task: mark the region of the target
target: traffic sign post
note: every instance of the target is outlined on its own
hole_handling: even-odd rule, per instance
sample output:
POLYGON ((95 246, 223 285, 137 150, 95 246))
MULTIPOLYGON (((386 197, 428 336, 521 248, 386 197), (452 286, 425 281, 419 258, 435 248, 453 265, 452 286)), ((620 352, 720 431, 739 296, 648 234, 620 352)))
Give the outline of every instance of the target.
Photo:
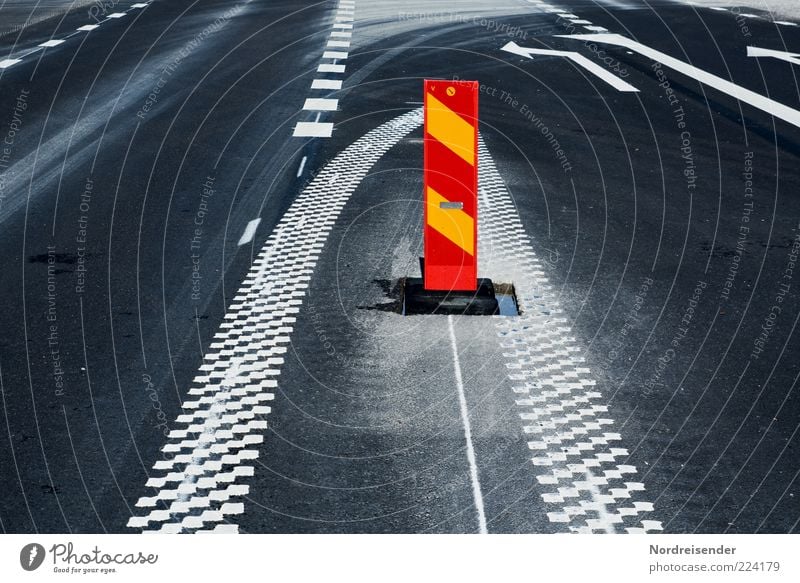
POLYGON ((407 314, 439 314, 492 315, 500 312, 492 281, 477 278, 478 234, 478 177, 477 136, 479 83, 471 81, 425 80, 424 85, 424 168, 423 192, 424 204, 424 258, 422 262, 422 278, 406 278, 403 288, 403 311, 407 314))
POLYGON ((424 289, 443 291, 477 291, 477 133, 479 84, 474 81, 455 81, 425 80, 424 86, 424 289))

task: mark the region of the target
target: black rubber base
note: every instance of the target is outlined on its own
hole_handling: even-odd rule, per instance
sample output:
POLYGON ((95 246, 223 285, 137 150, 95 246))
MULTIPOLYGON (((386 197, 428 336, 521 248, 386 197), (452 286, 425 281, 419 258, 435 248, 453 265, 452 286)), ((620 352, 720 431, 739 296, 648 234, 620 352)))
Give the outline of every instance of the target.
POLYGON ((408 315, 425 315, 429 314, 448 315, 494 315, 499 314, 499 308, 495 293, 494 287, 490 279, 478 278, 478 289, 474 291, 433 291, 424 289, 423 280, 419 278, 406 278, 403 287, 403 314, 408 315))

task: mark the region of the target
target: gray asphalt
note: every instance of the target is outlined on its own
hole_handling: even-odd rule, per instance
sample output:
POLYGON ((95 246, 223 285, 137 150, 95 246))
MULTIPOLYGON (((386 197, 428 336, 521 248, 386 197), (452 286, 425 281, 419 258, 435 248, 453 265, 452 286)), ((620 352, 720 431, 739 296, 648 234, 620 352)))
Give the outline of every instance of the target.
MULTIPOLYGON (((0 525, 5 532, 137 532, 126 526, 140 498, 158 491, 146 485, 177 417, 230 304, 262 246, 290 205, 336 155, 374 128, 420 106, 422 78, 470 78, 482 82, 480 130, 581 353, 622 443, 618 466, 636 466, 634 499, 653 504, 653 512, 621 519, 617 532, 649 519, 668 532, 796 532, 800 521, 797 368, 798 284, 787 271, 798 232, 798 129, 675 72, 660 78, 649 60, 629 52, 555 37, 572 31, 566 19, 523 2, 448 2, 445 10, 423 2, 358 2, 338 111, 323 118, 336 123, 331 139, 293 138, 294 124, 315 118, 302 108, 335 17, 335 3, 247 2, 232 16, 230 2, 155 1, 145 9, 35 54, 26 52, 89 21, 78 10, 59 23, 43 22, 1 41, 5 58, 23 61, 0 71, 0 122, 17 125, 2 177, 0 245, 6 260, 0 285, 0 374, 3 415, 0 419, 0 525), (603 66, 616 66, 640 92, 626 95, 557 57, 526 59, 499 50, 510 39, 522 46, 576 51, 603 66), (549 127, 569 162, 566 173, 540 125, 549 127), (249 221, 261 218, 253 244, 237 245, 249 221), (679 127, 665 86, 676 94, 687 127, 679 127), (688 171, 681 133, 689 131, 694 175, 688 171), (748 178, 754 187, 753 208, 745 207, 748 178), (196 250, 191 247, 198 216, 203 220, 196 250)), ((563 532, 580 523, 552 520, 565 504, 597 503, 590 489, 559 505, 534 458, 535 423, 521 417, 520 393, 494 318, 459 318, 453 323, 472 441, 466 439, 447 320, 437 316, 405 317, 392 311, 400 277, 417 276, 421 242, 421 130, 415 130, 380 159, 350 197, 324 245, 290 337, 252 477, 247 477, 242 513, 227 518, 243 532, 479 532, 468 449, 473 446, 488 532, 563 532)), ((794 108, 800 99, 795 66, 779 59, 746 57, 747 45, 792 52, 800 47, 800 27, 775 24, 766 16, 747 20, 747 36, 736 14, 663 1, 583 1, 550 3, 794 108)), ((584 519, 602 518, 605 511, 590 510, 584 519)), ((533 345, 529 357, 548 349, 533 345)))

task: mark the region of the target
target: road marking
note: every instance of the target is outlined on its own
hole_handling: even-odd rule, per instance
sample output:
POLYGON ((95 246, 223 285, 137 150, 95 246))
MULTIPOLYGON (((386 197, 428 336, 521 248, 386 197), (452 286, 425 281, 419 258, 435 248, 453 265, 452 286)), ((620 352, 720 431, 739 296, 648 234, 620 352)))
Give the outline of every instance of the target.
POLYGON ((608 44, 627 48, 691 78, 695 79, 728 95, 800 128, 800 111, 796 110, 762 95, 749 90, 661 52, 618 34, 590 34, 588 35, 556 35, 561 37, 584 41, 593 41, 603 44, 608 44))
POLYGON ((307 161, 307 156, 303 156, 303 157, 299 166, 296 177, 301 177, 307 161))
POLYGON ((619 91, 624 92, 638 92, 638 89, 613 74, 609 71, 580 54, 575 52, 562 51, 547 49, 539 49, 522 47, 511 41, 502 47, 501 50, 531 59, 533 55, 558 56, 565 57, 571 60, 610 85, 619 91))
POLYGON ((346 31, 335 31, 331 32, 330 37, 339 38, 351 38, 352 36, 352 32, 346 31))
POLYGON ((455 377, 458 392, 460 413, 464 430, 473 496, 479 527, 479 533, 488 534, 483 501, 480 484, 476 459, 472 438, 471 428, 465 395, 456 339, 453 322, 453 315, 448 315, 448 325, 452 351, 455 377))
POLYGON ((337 22, 333 24, 333 28, 344 29, 352 29, 353 25, 352 24, 340 23, 337 22))
POLYGON ((800 54, 756 47, 748 46, 747 49, 747 57, 770 57, 789 62, 793 64, 800 65, 800 54))
POLYGON ((328 89, 337 90, 342 87, 342 80, 324 79, 316 79, 312 81, 311 89, 328 89))
POLYGON ((597 25, 587 26, 589 25, 583 27, 586 29, 595 32, 608 32, 608 29, 605 28, 601 26, 595 26, 597 25))
POLYGON ((327 43, 327 46, 332 47, 339 47, 346 48, 350 46, 350 42, 348 41, 329 40, 327 43))
POLYGON ((144 8, 149 4, 143 3, 136 3, 131 5, 131 8, 138 9, 144 8))
POLYGON ((107 16, 107 18, 112 19, 118 19, 123 17, 126 16, 126 13, 112 13, 107 16))
POLYGON ((422 124, 422 110, 417 109, 380 125, 349 146, 324 167, 294 201, 267 240, 232 302, 205 356, 175 424, 183 428, 171 430, 146 485, 154 494, 141 497, 136 505, 144 514, 129 518, 128 527, 168 533, 186 531, 238 532, 238 527, 232 520, 244 512, 243 498, 250 492, 244 480, 254 475, 254 467, 267 425, 264 419, 272 409, 264 404, 273 400, 288 344, 310 280, 334 224, 348 200, 375 164, 389 149, 422 124))
POLYGON ((340 51, 324 51, 322 58, 337 59, 348 59, 348 52, 340 51))
POLYGON ((327 122, 298 122, 295 127, 293 134, 294 137, 321 137, 328 138, 332 136, 333 128, 333 123, 327 122))
POLYGON ((788 26, 800 26, 798 23, 787 21, 774 21, 775 24, 783 25, 788 26))
POLYGON ((1 61, 0 62, 0 69, 5 69, 14 65, 22 61, 21 59, 6 59, 1 61))
POLYGON ((100 26, 96 24, 95 25, 89 24, 80 27, 75 30, 82 31, 90 31, 94 30, 100 26))
POLYGON ((261 221, 261 217, 250 221, 247 225, 245 229, 238 242, 238 246, 242 246, 251 242, 254 237, 258 227, 261 221))
POLYGON ((572 24, 591 25, 592 23, 591 21, 583 19, 575 19, 577 20, 572 20, 572 24))
POLYGON ((306 98, 303 108, 304 110, 319 111, 336 111, 338 107, 338 99, 324 98, 306 98))
POLYGON ((556 15, 562 18, 569 19, 579 19, 580 17, 574 14, 570 13, 565 13, 561 12, 556 15))
POLYGON ((345 73, 345 65, 337 64, 327 64, 323 63, 318 66, 317 71, 320 72, 341 73, 345 73))
POLYGON ((565 525, 571 532, 619 532, 640 533, 663 530, 659 521, 642 520, 642 516, 653 510, 653 504, 643 500, 644 484, 635 481, 636 467, 618 463, 617 458, 627 458, 627 449, 614 446, 623 436, 607 431, 614 421, 608 417, 601 394, 559 305, 558 290, 553 290, 518 215, 515 201, 507 189, 481 136, 478 142, 479 170, 479 272, 497 282, 514 282, 521 316, 515 317, 494 317, 511 383, 525 434, 529 436, 528 448, 533 452, 532 462, 543 501, 554 509, 546 514, 551 523, 565 525))
POLYGON ((64 43, 66 41, 64 40, 56 39, 52 39, 38 45, 40 47, 54 47, 64 43))

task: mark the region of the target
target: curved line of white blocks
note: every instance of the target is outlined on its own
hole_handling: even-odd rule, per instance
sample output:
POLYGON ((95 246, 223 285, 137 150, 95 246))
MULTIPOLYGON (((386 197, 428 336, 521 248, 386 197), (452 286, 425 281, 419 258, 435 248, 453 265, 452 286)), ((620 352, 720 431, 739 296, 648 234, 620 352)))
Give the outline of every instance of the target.
POLYGON ((329 233, 346 202, 375 163, 404 136, 422 124, 422 109, 417 109, 381 125, 348 147, 323 169, 292 204, 268 239, 231 304, 208 352, 175 424, 184 428, 171 430, 162 451, 165 458, 154 464, 155 475, 145 485, 155 490, 153 495, 140 498, 135 505, 147 513, 129 518, 128 527, 159 532, 238 532, 238 525, 230 523, 234 516, 244 512, 243 503, 230 501, 248 495, 248 485, 240 483, 255 472, 251 461, 258 457, 270 407, 264 404, 272 400, 293 327, 312 274, 329 233))
POLYGON ((608 431, 614 421, 606 416, 607 407, 596 403, 603 395, 594 388, 595 383, 566 321, 523 227, 513 201, 483 141, 479 138, 479 272, 499 282, 514 282, 522 315, 516 318, 500 317, 495 320, 507 360, 508 376, 512 382, 525 432, 532 439, 528 442, 539 484, 553 488, 542 495, 543 501, 556 507, 547 514, 551 522, 565 524, 572 532, 649 532, 663 530, 660 521, 641 520, 641 516, 653 510, 652 503, 633 499, 641 496, 645 486, 635 480, 636 467, 617 463, 617 458, 626 458, 628 450, 612 445, 622 440, 620 434, 608 431))

